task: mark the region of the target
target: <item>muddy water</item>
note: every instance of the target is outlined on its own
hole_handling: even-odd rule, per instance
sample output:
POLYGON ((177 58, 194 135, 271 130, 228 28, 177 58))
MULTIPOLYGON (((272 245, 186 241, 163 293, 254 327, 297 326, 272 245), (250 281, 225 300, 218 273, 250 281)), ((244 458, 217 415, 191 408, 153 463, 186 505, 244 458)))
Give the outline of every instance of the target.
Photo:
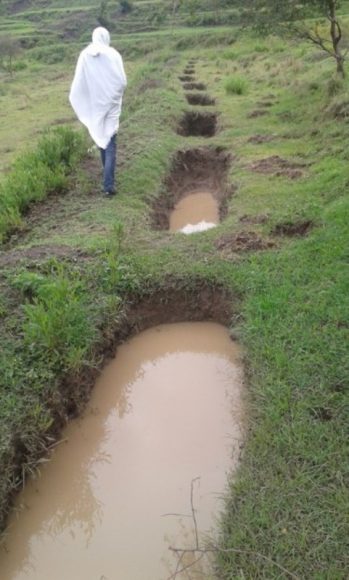
POLYGON ((218 224, 219 220, 219 211, 217 201, 210 192, 193 192, 180 200, 176 205, 170 217, 170 231, 173 232, 183 231, 186 233, 191 233, 189 226, 193 226, 192 231, 203 231, 218 224), (206 225, 209 227, 199 227, 195 228, 199 224, 206 225), (188 232, 184 231, 184 227, 188 230, 188 232))
MULTIPOLYGON (((190 548, 195 545, 193 520, 191 516, 191 481, 198 478, 193 484, 193 501, 200 533, 209 530, 213 523, 213 515, 222 507, 218 496, 224 489, 227 471, 237 463, 242 434, 241 372, 239 364, 239 349, 230 340, 226 329, 214 323, 185 323, 160 326, 142 333, 118 349, 117 356, 105 369, 95 387, 91 402, 83 417, 72 422, 65 431, 63 441, 56 449, 50 462, 45 464, 38 479, 28 484, 18 503, 18 517, 12 516, 5 545, 0 551, 0 580, 166 580, 174 573, 177 561, 169 546, 190 548)), ((204 572, 198 567, 190 578, 204 578, 204 572)), ((189 577, 185 573, 176 575, 176 580, 184 580, 189 577)))

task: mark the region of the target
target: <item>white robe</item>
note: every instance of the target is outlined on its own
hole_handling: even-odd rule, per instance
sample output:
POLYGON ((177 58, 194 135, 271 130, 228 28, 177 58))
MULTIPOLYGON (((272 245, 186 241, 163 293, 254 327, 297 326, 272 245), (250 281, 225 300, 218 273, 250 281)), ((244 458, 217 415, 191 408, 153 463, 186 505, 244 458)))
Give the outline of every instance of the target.
POLYGON ((122 59, 119 53, 109 45, 109 32, 100 26, 93 32, 93 42, 81 52, 77 64, 74 78, 70 91, 69 100, 78 118, 87 128, 91 137, 98 147, 105 149, 113 135, 118 132, 122 102, 122 98, 127 82, 122 59))

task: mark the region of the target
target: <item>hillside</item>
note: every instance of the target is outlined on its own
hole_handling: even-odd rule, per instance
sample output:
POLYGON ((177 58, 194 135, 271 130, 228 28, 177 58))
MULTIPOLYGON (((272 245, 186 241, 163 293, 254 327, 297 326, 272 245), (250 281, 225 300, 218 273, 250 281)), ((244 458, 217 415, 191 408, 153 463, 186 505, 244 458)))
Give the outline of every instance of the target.
MULTIPOLYGON (((97 377, 106 360, 126 338, 157 323, 191 320, 215 320, 228 326, 232 339, 243 347, 247 412, 239 472, 228 479, 224 507, 214 539, 214 569, 209 577, 230 580, 249 578, 345 579, 347 575, 348 502, 347 479, 348 278, 347 273, 348 224, 349 80, 336 77, 334 62, 311 44, 275 36, 261 37, 228 23, 238 15, 238 5, 215 13, 209 0, 193 15, 188 7, 172 16, 169 2, 165 16, 159 14, 159 2, 135 1, 131 13, 120 18, 108 7, 113 43, 124 57, 128 80, 118 139, 118 195, 109 201, 100 196, 100 155, 77 122, 67 100, 77 55, 89 38, 100 8, 95 2, 31 1, 2 2, 1 33, 11 34, 22 46, 14 59, 13 72, 1 68, 0 187, 0 371, 0 522, 3 530, 13 497, 61 436, 65 423, 82 412, 97 377), (209 184, 219 206, 219 227, 190 236, 168 232, 170 213, 192 183, 209 184)), ((341 17, 345 47, 348 43, 349 23, 344 2, 341 17)))

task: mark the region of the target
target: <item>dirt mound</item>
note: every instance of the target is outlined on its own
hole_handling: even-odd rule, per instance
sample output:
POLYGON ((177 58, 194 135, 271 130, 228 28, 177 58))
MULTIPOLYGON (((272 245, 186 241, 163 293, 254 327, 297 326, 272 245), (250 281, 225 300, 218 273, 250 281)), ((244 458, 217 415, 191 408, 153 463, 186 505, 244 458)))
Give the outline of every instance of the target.
POLYGON ((193 76, 189 75, 183 75, 185 76, 180 76, 179 79, 181 82, 185 82, 185 83, 194 81, 195 80, 193 76))
POLYGON ((276 225, 272 231, 272 235, 286 236, 293 237, 302 236, 306 236, 314 226, 314 223, 310 220, 304 220, 302 221, 298 221, 292 222, 290 221, 281 223, 276 225))
POLYGON ((241 232, 234 234, 227 234, 216 240, 215 245, 216 249, 220 251, 224 254, 246 251, 266 250, 275 246, 273 241, 260 237, 257 233, 252 231, 250 232, 241 232))
POLYGON ((306 166, 304 163, 300 163, 292 162, 275 155, 275 156, 268 157, 260 160, 250 165, 250 169, 255 172, 265 174, 270 174, 278 176, 286 176, 292 179, 296 179, 302 177, 303 173, 302 169, 306 166))
POLYGON ((215 103, 215 99, 208 96, 209 95, 199 93, 197 94, 193 93, 189 93, 185 95, 187 100, 189 104, 194 105, 198 105, 205 106, 214 105, 215 103))
POLYGON ((153 209, 153 228, 158 229, 169 229, 169 215, 178 201, 190 193, 202 190, 210 192, 219 203, 219 211, 221 220, 226 215, 227 207, 227 202, 233 193, 234 189, 227 181, 228 173, 231 162, 231 156, 226 150, 220 147, 213 148, 197 148, 178 151, 173 158, 170 171, 164 182, 164 192, 155 202, 153 209))
POLYGON ((216 134, 217 126, 217 117, 215 113, 201 113, 189 111, 183 114, 183 116, 179 123, 177 130, 177 134, 184 136, 192 136, 211 137, 216 134))
POLYGON ((207 88, 205 84, 203 83, 198 83, 195 82, 191 83, 185 83, 183 86, 184 90, 189 90, 187 91, 196 90, 206 90, 207 88))

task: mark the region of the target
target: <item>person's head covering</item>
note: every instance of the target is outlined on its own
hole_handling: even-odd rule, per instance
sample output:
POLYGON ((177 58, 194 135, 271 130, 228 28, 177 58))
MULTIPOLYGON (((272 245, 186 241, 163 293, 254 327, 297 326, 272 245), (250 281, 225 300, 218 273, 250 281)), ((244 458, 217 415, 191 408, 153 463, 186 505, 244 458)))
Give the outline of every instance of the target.
POLYGON ((95 44, 100 44, 109 46, 110 44, 110 35, 107 29, 103 27, 98 27, 93 31, 92 36, 92 42, 95 44))
POLYGON ((92 42, 87 48, 88 54, 92 54, 90 55, 95 56, 105 52, 108 48, 110 44, 110 35, 107 29, 103 27, 97 27, 92 34, 92 42))

